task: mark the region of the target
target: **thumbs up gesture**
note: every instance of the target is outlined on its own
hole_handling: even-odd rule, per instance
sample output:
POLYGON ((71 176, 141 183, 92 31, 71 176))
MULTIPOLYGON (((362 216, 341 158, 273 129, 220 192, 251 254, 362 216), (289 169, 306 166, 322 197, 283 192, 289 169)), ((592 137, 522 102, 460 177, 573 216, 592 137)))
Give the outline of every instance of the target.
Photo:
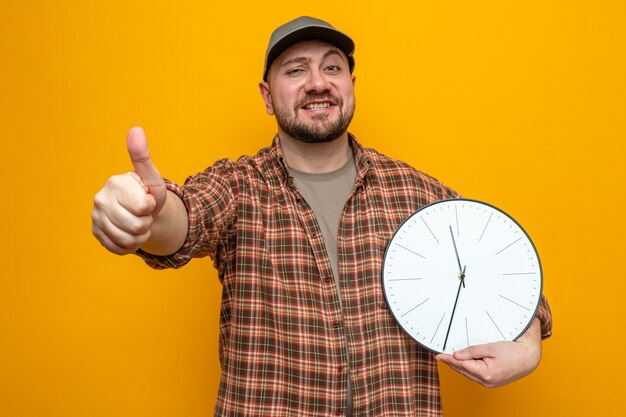
POLYGON ((127 139, 128 152, 134 168, 134 172, 112 176, 101 190, 95 195, 92 216, 92 234, 110 251, 120 255, 134 252, 143 245, 151 238, 155 221, 165 205, 168 194, 164 181, 151 160, 145 135, 141 128, 137 127, 129 131, 127 139))
POLYGON ((144 186, 147 193, 148 198, 152 197, 155 204, 152 215, 157 215, 165 203, 166 195, 166 191, 165 184, 161 176, 151 160, 146 138, 142 128, 137 127, 130 130, 127 137, 127 147, 130 158, 133 165, 135 175, 132 176, 138 180, 140 184, 144 186))

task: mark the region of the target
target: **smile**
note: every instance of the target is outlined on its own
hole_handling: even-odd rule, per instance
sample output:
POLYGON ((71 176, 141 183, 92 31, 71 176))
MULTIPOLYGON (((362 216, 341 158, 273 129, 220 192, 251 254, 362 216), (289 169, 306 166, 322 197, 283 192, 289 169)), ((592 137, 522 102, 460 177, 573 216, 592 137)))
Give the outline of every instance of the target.
POLYGON ((303 108, 309 110, 318 110, 327 108, 331 106, 331 104, 327 102, 323 102, 325 103, 310 103, 304 106, 303 108))

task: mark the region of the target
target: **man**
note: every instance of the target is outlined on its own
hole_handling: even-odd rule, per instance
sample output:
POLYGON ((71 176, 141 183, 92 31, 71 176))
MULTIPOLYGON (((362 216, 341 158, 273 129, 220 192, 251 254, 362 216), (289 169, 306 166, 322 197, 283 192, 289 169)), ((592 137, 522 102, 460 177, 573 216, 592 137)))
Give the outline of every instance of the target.
POLYGON ((519 341, 475 346, 451 355, 434 355, 413 342, 398 327, 386 306, 379 281, 385 244, 402 221, 418 208, 437 200, 459 196, 428 175, 362 146, 347 130, 354 111, 354 42, 326 22, 303 16, 276 29, 270 39, 260 91, 269 115, 275 115, 279 128, 273 144, 252 157, 219 161, 181 186, 163 180, 151 161, 143 131, 136 127, 129 132, 127 146, 135 171, 112 177, 94 199, 93 233, 108 250, 118 254, 136 253, 154 268, 180 267, 194 257, 212 256, 223 286, 220 349, 222 376, 215 412, 216 416, 324 416, 333 415, 406 416, 440 415, 441 409, 436 360, 441 360, 463 374, 488 386, 502 385, 526 375, 539 364, 542 337, 551 334, 551 317, 544 299, 535 320, 519 341))

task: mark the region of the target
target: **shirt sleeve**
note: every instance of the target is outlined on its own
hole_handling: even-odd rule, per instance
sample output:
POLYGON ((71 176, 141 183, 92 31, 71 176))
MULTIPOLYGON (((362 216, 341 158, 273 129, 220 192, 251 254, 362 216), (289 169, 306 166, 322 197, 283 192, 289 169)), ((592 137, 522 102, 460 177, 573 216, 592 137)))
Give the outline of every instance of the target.
POLYGON ((541 335, 542 339, 548 339, 552 334, 552 316, 550 308, 547 299, 542 295, 537 311, 536 316, 539 318, 541 326, 541 335))
POLYGON ((184 244, 176 253, 166 256, 159 256, 148 253, 140 249, 135 253, 139 256, 151 267, 156 269, 173 268, 181 268, 193 258, 211 256, 219 270, 223 253, 228 244, 228 237, 236 221, 236 214, 235 205, 237 190, 237 171, 234 163, 229 160, 221 160, 203 172, 189 177, 182 186, 165 179, 167 189, 177 195, 183 202, 188 212, 188 231, 184 244))

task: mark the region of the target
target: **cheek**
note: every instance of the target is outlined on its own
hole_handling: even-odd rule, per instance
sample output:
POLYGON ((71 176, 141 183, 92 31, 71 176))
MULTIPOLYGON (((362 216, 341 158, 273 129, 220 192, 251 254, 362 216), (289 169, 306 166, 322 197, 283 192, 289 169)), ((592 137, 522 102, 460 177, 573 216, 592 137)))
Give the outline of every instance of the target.
POLYGON ((295 92, 294 95, 287 94, 283 94, 279 97, 275 97, 274 105, 281 108, 286 109, 293 109, 296 105, 297 100, 293 97, 295 97, 295 92))
POLYGON ((344 92, 343 97, 344 103, 344 107, 354 107, 355 99, 354 94, 352 90, 351 90, 344 92))
POLYGON ((345 103, 347 104, 350 103, 354 103, 354 89, 351 83, 350 84, 346 84, 341 87, 340 91, 345 103))

